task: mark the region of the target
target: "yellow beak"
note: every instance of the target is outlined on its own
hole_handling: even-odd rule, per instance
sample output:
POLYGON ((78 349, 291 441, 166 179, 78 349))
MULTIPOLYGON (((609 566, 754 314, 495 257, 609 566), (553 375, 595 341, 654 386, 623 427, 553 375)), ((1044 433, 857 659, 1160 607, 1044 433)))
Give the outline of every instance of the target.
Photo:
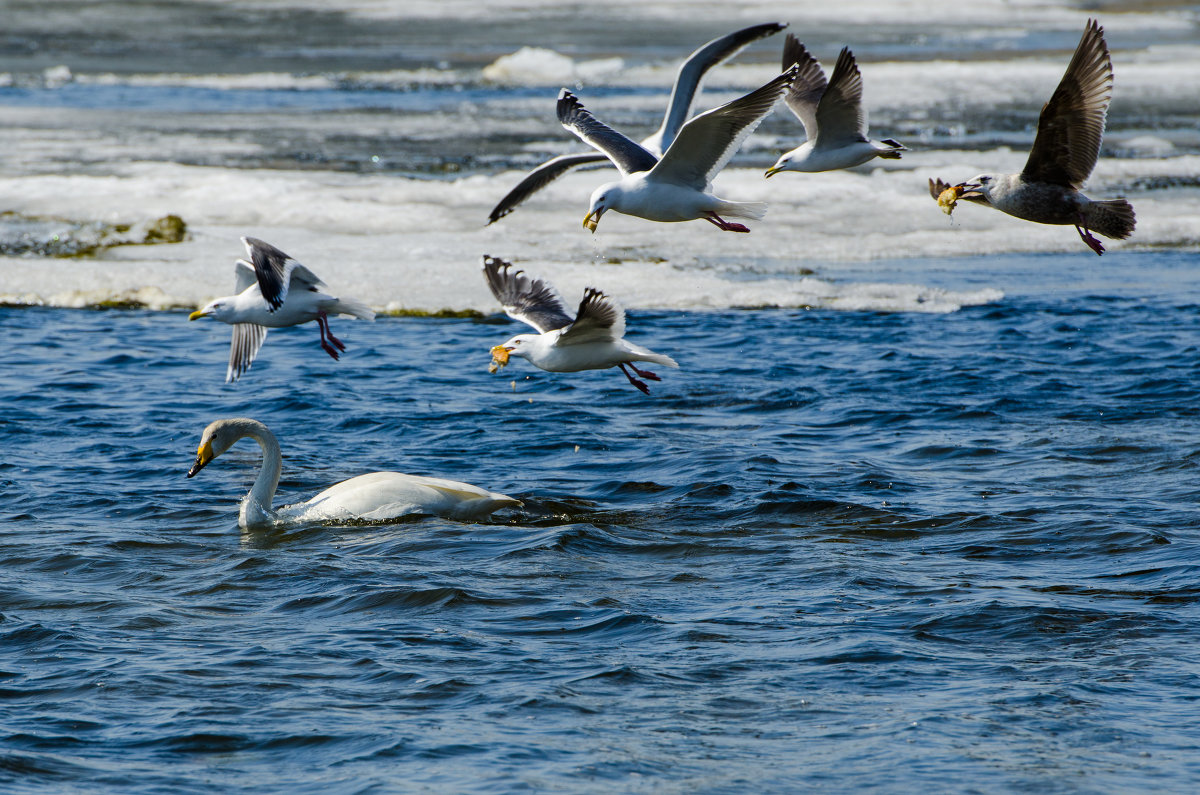
POLYGON ((597 227, 602 211, 589 211, 583 220, 583 227, 594 233, 597 227))
POLYGON ((785 170, 784 168, 778 166, 774 166, 767 170, 764 175, 765 178, 769 178, 775 174, 785 170))
POLYGON ((202 317, 208 316, 204 310, 198 310, 189 314, 188 321, 193 321, 202 317))
POLYGON ((198 449, 195 461, 187 474, 187 478, 191 478, 207 465, 214 457, 210 442, 204 442, 198 449))

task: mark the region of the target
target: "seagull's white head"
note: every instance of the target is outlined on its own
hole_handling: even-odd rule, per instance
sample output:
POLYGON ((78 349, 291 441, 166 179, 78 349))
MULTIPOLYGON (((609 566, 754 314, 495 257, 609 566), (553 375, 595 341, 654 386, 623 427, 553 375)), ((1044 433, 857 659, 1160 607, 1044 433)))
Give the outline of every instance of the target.
POLYGON ((504 349, 509 355, 529 359, 533 352, 540 335, 536 334, 518 334, 508 340, 497 347, 504 349))
POLYGON ((203 317, 212 317, 217 320, 227 322, 227 318, 233 310, 231 299, 223 298, 212 301, 201 309, 193 312, 189 316, 189 320, 193 321, 203 317))
POLYGON ((589 211, 583 221, 583 226, 593 233, 595 232, 599 221, 604 212, 615 207, 621 191, 620 183, 613 182, 601 186, 594 191, 591 198, 589 211))
POLYGON ((774 165, 764 173, 764 178, 769 178, 775 174, 783 171, 792 170, 792 162, 795 151, 793 150, 781 156, 774 165))
POLYGON ((799 147, 783 154, 777 161, 775 165, 765 172, 763 177, 767 178, 784 171, 810 171, 811 167, 806 165, 813 148, 813 141, 807 141, 799 147))

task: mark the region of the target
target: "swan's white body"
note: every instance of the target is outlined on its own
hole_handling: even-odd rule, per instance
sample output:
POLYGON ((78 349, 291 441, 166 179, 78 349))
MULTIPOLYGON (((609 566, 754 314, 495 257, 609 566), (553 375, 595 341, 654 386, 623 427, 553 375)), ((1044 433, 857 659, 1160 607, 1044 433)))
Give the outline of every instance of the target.
POLYGON ((218 420, 209 425, 203 433, 196 460, 188 474, 192 476, 242 438, 253 438, 263 450, 263 463, 255 482, 240 505, 238 525, 245 529, 265 529, 289 523, 356 520, 383 521, 410 515, 433 515, 462 520, 480 519, 503 507, 521 505, 519 500, 465 483, 443 479, 390 472, 375 472, 355 477, 332 486, 306 501, 273 509, 272 504, 281 474, 281 451, 277 439, 265 425, 253 419, 239 418, 218 420))

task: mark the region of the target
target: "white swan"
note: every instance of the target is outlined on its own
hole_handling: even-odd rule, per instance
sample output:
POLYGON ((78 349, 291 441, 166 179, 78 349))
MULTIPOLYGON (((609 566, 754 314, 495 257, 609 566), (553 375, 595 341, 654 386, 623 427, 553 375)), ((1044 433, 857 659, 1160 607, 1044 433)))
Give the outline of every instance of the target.
POLYGON ((306 501, 274 510, 271 506, 281 474, 281 451, 276 437, 263 423, 246 417, 213 421, 203 432, 195 461, 186 476, 191 478, 240 439, 248 437, 258 442, 263 452, 263 463, 255 483, 240 505, 239 526, 245 529, 261 529, 275 527, 282 523, 348 519, 385 520, 413 514, 427 514, 462 520, 481 519, 501 508, 522 505, 519 500, 462 482, 390 472, 375 472, 355 477, 332 486, 306 501))

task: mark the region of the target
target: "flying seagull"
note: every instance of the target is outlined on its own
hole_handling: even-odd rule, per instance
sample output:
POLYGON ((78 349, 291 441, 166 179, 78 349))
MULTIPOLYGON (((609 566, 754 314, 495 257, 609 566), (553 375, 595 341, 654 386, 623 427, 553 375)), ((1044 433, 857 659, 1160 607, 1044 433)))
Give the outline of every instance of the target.
POLYGON ((850 168, 865 163, 874 158, 897 159, 906 147, 891 138, 877 141, 868 138, 867 114, 862 103, 863 86, 860 72, 849 48, 842 48, 831 77, 828 82, 819 63, 794 35, 788 33, 783 52, 783 65, 799 64, 800 71, 786 98, 785 102, 801 122, 807 135, 805 143, 780 157, 774 166, 765 173, 766 178, 783 171, 819 172, 850 168))
POLYGON ((1059 86, 1041 111, 1036 137, 1023 171, 1018 174, 983 173, 958 186, 930 179, 930 191, 943 207, 953 207, 954 198, 946 192, 953 189, 958 198, 987 205, 1015 217, 1044 224, 1074 225, 1084 243, 1100 256, 1106 249, 1091 231, 1115 239, 1126 239, 1134 230, 1136 221, 1132 206, 1124 199, 1092 200, 1079 191, 1097 163, 1112 88, 1113 74, 1109 52, 1098 21, 1090 19, 1059 86))
POLYGON ((764 202, 735 202, 722 199, 711 193, 711 180, 728 162, 740 146, 787 91, 799 70, 794 66, 755 91, 690 119, 660 159, 642 146, 594 118, 567 88, 560 92, 557 109, 560 123, 612 160, 622 174, 622 179, 602 185, 593 192, 583 226, 594 232, 603 213, 610 209, 652 221, 675 222, 703 219, 726 231, 750 232, 745 225, 724 220, 723 215, 758 220, 767 212, 764 202))
POLYGON ((538 334, 519 334, 491 350, 493 357, 492 371, 506 365, 510 356, 522 357, 540 369, 552 372, 572 372, 619 367, 632 385, 649 395, 647 384, 634 375, 654 381, 662 380, 655 373, 638 368, 633 362, 650 362, 674 368, 679 366, 672 358, 648 350, 624 340, 625 316, 622 308, 601 292, 593 288, 587 288, 574 318, 568 313, 560 296, 553 286, 543 280, 529 277, 521 270, 514 270, 510 262, 484 255, 482 263, 485 278, 493 294, 510 317, 534 327, 538 334))
POLYGON ((263 343, 268 329, 292 326, 315 320, 318 325, 322 347, 335 361, 346 346, 329 330, 328 315, 344 314, 372 321, 375 313, 363 303, 352 299, 334 297, 325 293, 327 286, 303 265, 274 246, 253 237, 241 237, 250 261, 238 260, 235 265, 236 295, 218 298, 188 316, 190 321, 208 317, 234 326, 226 383, 236 381, 251 365, 263 343))
MULTIPOLYGON (((656 132, 641 142, 642 146, 659 158, 664 149, 670 145, 680 128, 689 116, 694 98, 708 70, 733 57, 751 43, 784 29, 787 23, 766 23, 745 28, 710 41, 693 52, 680 66, 662 123, 656 132)), ((607 163, 609 159, 601 153, 585 152, 557 156, 536 167, 494 207, 489 216, 489 225, 512 213, 518 205, 559 177, 578 166, 607 163)))

